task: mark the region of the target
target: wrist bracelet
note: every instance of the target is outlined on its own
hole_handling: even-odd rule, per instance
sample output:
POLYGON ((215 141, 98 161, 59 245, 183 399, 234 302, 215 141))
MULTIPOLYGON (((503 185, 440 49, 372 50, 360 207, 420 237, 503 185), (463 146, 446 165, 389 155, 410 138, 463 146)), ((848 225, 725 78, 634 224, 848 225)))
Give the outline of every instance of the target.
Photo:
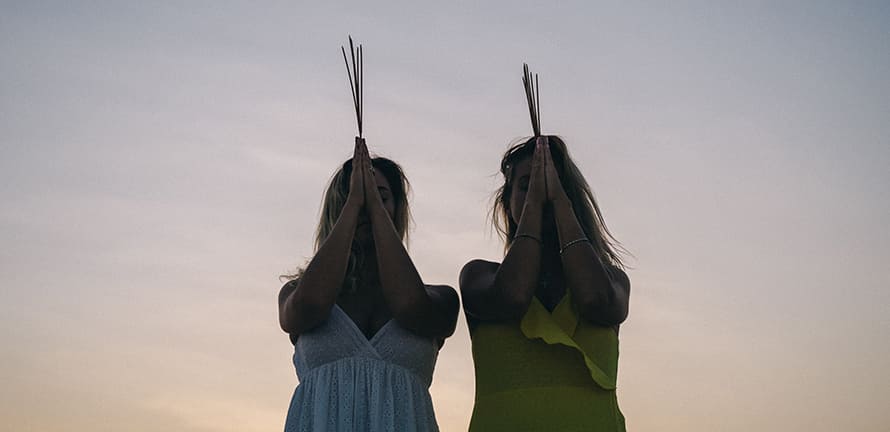
POLYGON ((583 237, 568 242, 560 248, 559 254, 561 255, 563 254, 565 250, 574 245, 577 244, 585 242, 590 243, 589 239, 585 237, 583 237))
POLYGON ((528 234, 518 234, 514 236, 513 241, 514 242, 519 239, 522 238, 527 238, 535 240, 539 245, 542 245, 542 240, 539 238, 535 236, 528 234))

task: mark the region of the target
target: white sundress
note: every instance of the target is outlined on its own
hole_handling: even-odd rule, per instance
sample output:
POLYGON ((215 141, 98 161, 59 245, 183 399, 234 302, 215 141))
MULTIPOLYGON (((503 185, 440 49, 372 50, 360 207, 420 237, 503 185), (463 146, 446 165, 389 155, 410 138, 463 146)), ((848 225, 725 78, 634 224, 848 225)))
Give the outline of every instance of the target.
POLYGON ((435 340, 418 336, 401 327, 393 320, 388 321, 369 341, 340 306, 334 305, 327 322, 299 336, 296 342, 293 360, 299 382, 292 398, 285 425, 285 432, 331 432, 335 431, 388 432, 415 432, 438 431, 429 391, 439 347, 435 340))

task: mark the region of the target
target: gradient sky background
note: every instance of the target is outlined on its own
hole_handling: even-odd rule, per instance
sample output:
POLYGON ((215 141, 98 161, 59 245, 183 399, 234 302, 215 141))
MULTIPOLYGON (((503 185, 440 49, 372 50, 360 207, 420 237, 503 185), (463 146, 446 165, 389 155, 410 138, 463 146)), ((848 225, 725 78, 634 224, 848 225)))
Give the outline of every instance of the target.
MULTIPOLYGON (((621 332, 619 399, 631 431, 886 431, 890 424, 890 192, 890 5, 886 2, 679 2, 647 4, 575 2, 438 2, 366 2, 340 6, 309 2, 250 4, 229 2, 0 2, 0 417, 8 431, 280 431, 295 382, 289 342, 277 325, 278 276, 309 258, 322 190, 335 167, 350 156, 355 128, 340 47, 349 32, 365 45, 365 134, 371 150, 402 162, 414 187, 412 255, 426 282, 456 285, 460 267, 471 258, 501 259, 501 248, 484 219, 500 156, 511 140, 531 133, 520 80, 523 60, 541 74, 542 129, 562 135, 595 191, 613 233, 633 252, 631 313, 621 332)), ((465 430, 472 406, 473 375, 467 330, 463 319, 441 352, 431 393, 443 431, 465 430)))

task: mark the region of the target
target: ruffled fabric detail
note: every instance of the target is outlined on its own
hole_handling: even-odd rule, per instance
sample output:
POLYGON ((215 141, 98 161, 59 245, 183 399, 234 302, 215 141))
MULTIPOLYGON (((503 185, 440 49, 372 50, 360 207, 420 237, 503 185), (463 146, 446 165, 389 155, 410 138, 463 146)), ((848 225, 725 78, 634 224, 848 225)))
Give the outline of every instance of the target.
POLYGON ((580 343, 573 338, 579 322, 579 316, 572 306, 569 292, 567 291, 563 298, 551 314, 540 302, 537 298, 533 297, 530 305, 520 324, 521 332, 529 339, 540 339, 546 343, 553 345, 557 344, 566 346, 576 350, 581 354, 592 379, 602 388, 608 390, 616 389, 616 376, 608 374, 592 360, 580 343))

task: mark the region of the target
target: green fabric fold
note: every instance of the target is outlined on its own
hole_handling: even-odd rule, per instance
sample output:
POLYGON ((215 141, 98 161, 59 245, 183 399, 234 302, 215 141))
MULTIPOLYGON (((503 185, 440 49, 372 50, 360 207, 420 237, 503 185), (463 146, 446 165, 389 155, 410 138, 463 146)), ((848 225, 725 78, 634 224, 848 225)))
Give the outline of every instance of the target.
POLYGON ((540 339, 549 345, 560 344, 577 350, 582 356, 592 379, 602 388, 608 390, 616 390, 616 377, 611 376, 602 370, 590 357, 582 347, 580 343, 573 338, 579 321, 577 312, 572 307, 569 291, 568 291, 551 314, 540 302, 537 298, 533 297, 532 301, 520 324, 521 331, 528 339, 540 339))

